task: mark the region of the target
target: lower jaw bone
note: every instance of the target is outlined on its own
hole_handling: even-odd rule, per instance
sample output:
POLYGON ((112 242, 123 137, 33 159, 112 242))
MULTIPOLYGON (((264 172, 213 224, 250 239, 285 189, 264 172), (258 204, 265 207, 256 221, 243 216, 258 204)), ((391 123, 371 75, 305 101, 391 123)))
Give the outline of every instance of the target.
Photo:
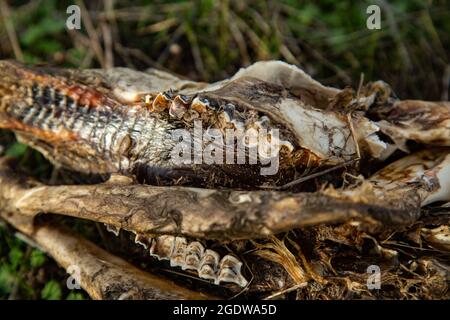
POLYGON ((18 225, 12 224, 27 236, 31 238, 40 248, 55 259, 58 264, 67 270, 73 271, 67 281, 75 287, 78 285, 87 291, 91 298, 97 299, 215 299, 215 297, 186 289, 170 281, 140 270, 124 260, 113 255, 80 236, 64 228, 52 224, 36 227, 32 234, 18 225))
MULTIPOLYGON (((77 263, 85 273, 81 278, 81 284, 94 298, 111 297, 109 291, 100 284, 108 284, 116 273, 121 273, 123 283, 133 283, 144 276, 130 265, 81 240, 49 226, 38 228, 32 223, 37 214, 46 212, 106 223, 129 230, 145 231, 172 228, 167 223, 159 225, 154 222, 163 220, 158 215, 162 205, 157 200, 171 195, 172 202, 164 201, 165 209, 177 209, 184 221, 195 223, 179 225, 180 232, 188 236, 213 239, 219 233, 216 229, 209 235, 210 225, 221 226, 220 235, 232 238, 261 237, 302 226, 341 222, 353 218, 364 223, 364 217, 370 217, 382 226, 396 228, 413 224, 420 216, 420 205, 436 201, 448 201, 450 187, 448 178, 449 148, 419 153, 395 162, 364 182, 364 188, 358 187, 337 193, 330 190, 323 192, 294 194, 268 191, 243 192, 184 188, 169 188, 139 185, 110 184, 66 186, 46 186, 30 179, 24 184, 25 179, 11 170, 6 161, 0 161, 0 197, 3 209, 0 215, 24 234, 29 235, 64 267, 77 263), (90 284, 91 275, 111 259, 116 265, 108 276, 90 284), (424 163, 423 174, 416 174, 412 171, 401 179, 392 179, 412 162, 424 163), (245 220, 245 229, 236 229, 236 212, 245 220), (232 202, 235 195, 253 200, 239 203, 232 202), (244 217, 241 212, 257 212, 256 219, 249 215, 244 217), (257 229, 262 223, 271 229, 257 229), (78 249, 74 249, 74 243, 83 243, 78 249), (133 211, 136 207, 145 208, 140 211, 133 211), (147 206, 151 198, 152 207, 147 206), (77 256, 71 256, 72 249, 77 256), (101 287, 90 288, 94 284, 101 287), (377 215, 371 214, 378 209, 377 215), (111 207, 115 213, 111 216, 111 207)), ((240 278, 241 263, 235 263, 235 268, 216 258, 212 252, 205 249, 197 243, 188 243, 185 256, 185 268, 196 270, 201 278, 208 278, 217 283, 228 281, 244 286, 247 282, 240 278)), ((170 260, 174 247, 174 236, 157 236, 149 251, 158 257, 170 260)), ((147 295, 152 290, 165 291, 166 282, 152 278, 144 281, 140 286, 148 286, 147 295)), ((122 293, 128 294, 130 290, 125 288, 122 293)), ((189 292, 184 291, 183 296, 189 296, 189 292)))

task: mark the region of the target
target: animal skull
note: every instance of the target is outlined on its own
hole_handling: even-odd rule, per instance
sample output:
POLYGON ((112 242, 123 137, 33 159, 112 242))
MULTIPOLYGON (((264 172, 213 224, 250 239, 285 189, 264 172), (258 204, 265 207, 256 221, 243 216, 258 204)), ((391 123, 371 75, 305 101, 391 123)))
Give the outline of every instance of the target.
MULTIPOLYGON (((421 219, 423 206, 450 200, 450 146, 450 103, 394 99, 387 84, 378 82, 367 85, 356 93, 349 89, 340 90, 323 86, 298 68, 278 61, 260 62, 241 70, 229 79, 211 84, 183 80, 156 69, 145 73, 122 68, 106 70, 70 70, 30 67, 9 61, 0 61, 0 127, 13 130, 21 141, 40 151, 57 166, 80 172, 108 177, 102 184, 47 185, 16 173, 8 160, 3 160, 0 169, 0 198, 3 218, 49 253, 65 268, 75 263, 83 268, 81 285, 95 298, 214 298, 210 295, 197 293, 140 270, 59 226, 38 222, 40 215, 63 215, 103 223, 117 235, 122 229, 134 234, 134 241, 155 258, 168 261, 171 267, 189 270, 196 276, 216 284, 231 283, 231 287, 258 287, 243 274, 257 274, 259 270, 242 271, 243 263, 234 253, 220 254, 205 245, 210 239, 219 244, 237 241, 266 239, 290 230, 327 225, 352 225, 371 234, 403 231, 421 219), (173 150, 178 146, 170 132, 182 129, 195 136, 196 123, 199 119, 201 130, 216 129, 220 134, 231 128, 237 133, 234 139, 243 141, 245 156, 250 153, 249 137, 244 133, 277 129, 279 133, 258 141, 258 161, 252 164, 203 163, 175 162, 173 150), (261 175, 264 151, 275 145, 279 170, 273 175, 261 175), (420 151, 398 158, 398 154, 407 153, 410 140, 422 146, 420 151), (362 177, 351 183, 346 183, 342 170, 348 170, 362 177), (108 270, 102 278, 91 277, 100 267, 108 270), (382 167, 379 171, 361 169, 373 166, 382 167)), ((443 228, 437 236, 425 236, 448 249, 448 229, 443 228)), ((200 140, 201 152, 214 142, 200 140)), ((188 149, 194 159, 199 153, 194 149, 188 149)))

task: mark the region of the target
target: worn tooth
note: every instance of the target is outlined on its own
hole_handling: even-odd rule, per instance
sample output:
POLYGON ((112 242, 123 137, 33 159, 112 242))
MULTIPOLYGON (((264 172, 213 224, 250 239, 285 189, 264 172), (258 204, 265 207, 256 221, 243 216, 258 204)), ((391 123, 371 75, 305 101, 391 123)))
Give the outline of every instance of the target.
POLYGON ((267 116, 263 116, 259 118, 259 120, 254 123, 257 128, 260 129, 268 129, 270 126, 270 120, 267 116))
POLYGON ((246 130, 244 137, 241 139, 243 139, 243 143, 246 147, 250 148, 257 147, 258 145, 258 141, 259 135, 257 130, 253 128, 249 128, 251 129, 246 130))
POLYGON ((207 111, 207 109, 217 110, 219 108, 219 104, 214 100, 210 100, 204 97, 198 96, 193 99, 193 100, 190 107, 200 113, 203 113, 207 111))
POLYGON ((178 118, 176 119, 181 119, 186 112, 187 110, 187 103, 189 102, 186 102, 187 98, 186 96, 177 95, 172 102, 169 109, 169 114, 173 117, 178 118))
POLYGON ((220 263, 219 273, 216 280, 216 284, 220 284, 220 282, 229 282, 234 283, 242 287, 246 286, 248 282, 242 275, 241 272, 242 262, 233 256, 229 255, 225 255, 227 256, 223 257, 220 263))
POLYGON ((200 264, 202 266, 206 264, 209 265, 213 266, 214 269, 218 269, 217 268, 219 264, 220 257, 218 253, 212 250, 208 249, 206 249, 204 253, 204 255, 200 264))
POLYGON ((189 270, 198 270, 201 262, 202 257, 204 254, 205 249, 203 245, 199 242, 195 241, 188 245, 186 254, 185 261, 184 269, 189 270))
POLYGON ((182 267, 184 270, 185 260, 186 250, 187 246, 187 242, 186 238, 180 237, 176 237, 173 251, 172 255, 170 259, 170 266, 175 267, 182 267))
POLYGON ((232 121, 233 117, 233 115, 225 111, 224 110, 221 114, 221 115, 226 123, 230 123, 232 121))
POLYGON ((294 151, 295 148, 293 144, 290 142, 286 140, 281 140, 280 143, 280 148, 284 148, 288 150, 290 153, 294 151))
POLYGON ((276 152, 278 152, 278 149, 274 150, 272 150, 272 147, 276 147, 274 148, 278 147, 276 146, 271 145, 270 141, 268 141, 267 137, 265 137, 261 136, 259 141, 258 148, 258 154, 261 160, 262 159, 271 159, 273 154, 276 152))
POLYGON ((234 119, 235 107, 233 104, 229 103, 227 103, 223 108, 223 110, 222 115, 227 123, 229 123, 234 119))
POLYGON ((172 90, 167 91, 162 93, 164 97, 168 100, 172 100, 173 99, 173 95, 174 95, 172 90))
POLYGON ((219 284, 222 282, 227 282, 236 284, 240 286, 240 287, 244 287, 247 286, 248 282, 241 274, 236 274, 235 271, 227 268, 225 268, 220 271, 215 282, 215 284, 219 284))
POLYGON ((208 249, 206 249, 203 257, 200 263, 200 267, 198 273, 199 277, 205 279, 212 280, 216 281, 217 277, 216 272, 218 268, 220 257, 218 253, 212 250, 208 249))
POLYGON ((152 243, 152 238, 150 238, 140 234, 136 234, 135 239, 135 243, 142 245, 145 249, 151 248, 150 247, 152 243))
POLYGON ((224 107, 224 111, 228 112, 232 114, 234 114, 236 108, 234 104, 230 103, 227 103, 224 107))
POLYGON ((206 112, 208 107, 210 106, 208 99, 204 98, 195 97, 192 102, 191 104, 191 108, 201 114, 202 113, 206 112))
POLYGON ((236 273, 239 273, 242 265, 242 262, 237 259, 237 258, 233 256, 228 254, 222 258, 219 265, 220 267, 220 269, 227 268, 232 269, 236 271, 236 273))
POLYGON ((281 148, 285 148, 286 149, 290 152, 293 152, 294 148, 294 146, 291 142, 286 140, 282 140, 272 135, 270 135, 270 138, 272 142, 273 140, 272 144, 278 147, 278 150, 281 150, 281 148))
POLYGON ((209 280, 213 280, 215 284, 217 278, 215 270, 209 265, 203 265, 198 272, 198 276, 203 279, 209 280))
POLYGON ((231 122, 234 126, 236 130, 243 130, 245 129, 245 125, 244 122, 238 119, 233 119, 231 122))
POLYGON ((246 286, 248 282, 241 274, 241 268, 243 264, 235 256, 227 255, 220 260, 219 254, 213 250, 207 249, 199 242, 195 241, 190 243, 184 237, 166 236, 160 236, 154 239, 150 239, 137 233, 135 242, 145 245, 150 246, 150 254, 160 260, 170 260, 170 267, 180 267, 184 270, 193 270, 197 271, 199 277, 203 279, 211 280, 216 284, 223 282, 228 282, 236 284, 242 287, 246 286))
POLYGON ((171 103, 171 97, 169 93, 163 92, 165 93, 158 93, 158 94, 153 101, 151 111, 157 112, 161 112, 168 108, 170 108, 169 107, 171 103))
POLYGON ((208 100, 210 99, 199 97, 201 98, 199 98, 202 103, 206 105, 206 107, 216 111, 218 110, 220 106, 217 100, 208 100))
POLYGON ((152 242, 150 249, 150 255, 159 259, 160 260, 170 260, 171 257, 173 252, 175 241, 175 236, 164 235, 162 236, 156 237, 152 242))
POLYGON ((105 224, 107 231, 111 232, 112 233, 116 236, 118 236, 120 232, 120 228, 110 224, 106 224, 105 222, 105 224))
POLYGON ((186 105, 190 103, 192 98, 190 98, 190 97, 186 95, 180 94, 179 96, 178 94, 176 98, 180 99, 180 100, 183 104, 187 104, 186 105))

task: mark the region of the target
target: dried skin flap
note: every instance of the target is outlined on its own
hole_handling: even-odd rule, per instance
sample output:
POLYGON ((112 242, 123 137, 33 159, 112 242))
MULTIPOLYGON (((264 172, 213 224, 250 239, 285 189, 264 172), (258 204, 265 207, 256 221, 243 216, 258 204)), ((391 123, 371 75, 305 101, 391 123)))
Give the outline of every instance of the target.
POLYGON ((382 130, 394 140, 399 148, 406 149, 405 142, 410 140, 429 145, 446 146, 450 146, 450 102, 432 102, 408 100, 398 101, 388 108, 381 108, 377 112, 382 120, 378 123, 382 130))
POLYGON ((368 179, 375 187, 376 194, 381 198, 389 194, 394 195, 408 192, 408 189, 420 190, 421 204, 423 206, 436 202, 444 202, 450 200, 450 155, 448 150, 444 149, 433 149, 426 150, 410 155, 387 166, 368 179))

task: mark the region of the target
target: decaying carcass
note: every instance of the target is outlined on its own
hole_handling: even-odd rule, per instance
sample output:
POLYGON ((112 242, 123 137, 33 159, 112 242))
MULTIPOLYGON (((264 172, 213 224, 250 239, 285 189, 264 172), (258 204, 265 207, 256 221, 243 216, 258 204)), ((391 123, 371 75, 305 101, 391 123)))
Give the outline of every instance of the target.
MULTIPOLYGON (((339 276, 331 260, 331 255, 314 249, 320 239, 349 244, 359 238, 361 251, 363 239, 373 239, 376 251, 380 256, 395 255, 395 250, 382 248, 374 236, 406 231, 419 222, 424 212, 420 207, 450 201, 450 106, 447 102, 401 101, 394 97, 386 83, 376 82, 360 87, 356 92, 350 89, 339 90, 321 85, 296 67, 280 62, 260 62, 241 70, 230 79, 211 84, 187 81, 158 70, 139 72, 123 68, 104 70, 78 70, 23 65, 12 61, 2 61, 0 65, 0 127, 14 131, 18 139, 43 153, 57 167, 100 177, 102 184, 49 185, 17 176, 6 158, 2 165, 2 216, 19 230, 33 239, 65 267, 76 264, 86 271, 81 283, 93 297, 129 298, 176 297, 196 297, 200 295, 178 286, 169 291, 167 281, 154 276, 144 281, 145 274, 123 261, 111 265, 112 275, 93 280, 90 276, 106 259, 96 259, 94 255, 111 255, 92 246, 88 262, 74 258, 71 247, 65 241, 93 245, 36 215, 47 213, 75 217, 103 223, 117 235, 122 228, 152 256, 217 285, 224 285, 233 292, 240 287, 254 293, 284 292, 313 280, 323 286, 339 276), (132 280, 114 277, 120 268, 130 268, 133 283, 141 283, 142 291, 131 292, 130 286, 117 284, 132 280), (263 274, 284 260, 273 275, 263 274), (302 245, 312 249, 307 258, 301 251, 302 245), (111 295, 111 283, 115 283, 115 295, 111 295)), ((448 214, 442 214, 438 221, 423 226, 443 225, 439 230, 423 228, 424 237, 440 248, 448 248, 448 214)), ((440 270, 436 274, 443 279, 448 276, 447 266, 437 260, 429 263, 440 270)))

